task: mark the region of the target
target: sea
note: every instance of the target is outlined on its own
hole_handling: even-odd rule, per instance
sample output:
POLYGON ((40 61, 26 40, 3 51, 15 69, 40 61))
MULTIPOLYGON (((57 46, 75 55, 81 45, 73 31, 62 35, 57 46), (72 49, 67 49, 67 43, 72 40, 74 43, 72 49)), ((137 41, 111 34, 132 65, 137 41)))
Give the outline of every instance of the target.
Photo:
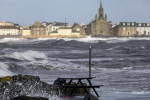
MULTIPOLYGON (((92 76, 97 77, 92 80, 93 85, 104 85, 100 88, 96 89, 100 96, 100 100, 150 100, 150 37, 109 37, 105 38, 95 37, 88 37, 84 38, 0 38, 0 77, 16 75, 18 74, 39 76, 41 80, 50 84, 53 84, 54 80, 58 78, 71 78, 84 77, 88 77, 89 73, 89 47, 92 46, 92 76)), ((60 100, 58 99, 52 99, 55 100, 60 100)))

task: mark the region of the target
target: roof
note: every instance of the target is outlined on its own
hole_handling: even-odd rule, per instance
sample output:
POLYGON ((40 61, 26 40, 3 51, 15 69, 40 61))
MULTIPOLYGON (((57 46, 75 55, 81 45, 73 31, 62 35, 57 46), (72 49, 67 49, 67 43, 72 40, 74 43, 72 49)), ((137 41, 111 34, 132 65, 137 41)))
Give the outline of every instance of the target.
POLYGON ((68 25, 68 23, 58 22, 54 22, 54 24, 55 26, 59 26, 68 25))
POLYGON ((137 26, 137 23, 135 22, 120 22, 120 24, 118 25, 123 26, 137 26))
POLYGON ((53 32, 48 32, 51 33, 59 33, 56 31, 51 31, 53 32))
POLYGON ((0 26, 0 29, 19 29, 17 27, 13 26, 0 26))
POLYGON ((137 27, 150 27, 150 23, 137 23, 137 27))
POLYGON ((59 27, 61 28, 57 28, 60 29, 73 29, 70 27, 59 27))
POLYGON ((45 28, 45 26, 41 25, 39 26, 41 27, 37 27, 34 25, 32 25, 31 28, 45 28))

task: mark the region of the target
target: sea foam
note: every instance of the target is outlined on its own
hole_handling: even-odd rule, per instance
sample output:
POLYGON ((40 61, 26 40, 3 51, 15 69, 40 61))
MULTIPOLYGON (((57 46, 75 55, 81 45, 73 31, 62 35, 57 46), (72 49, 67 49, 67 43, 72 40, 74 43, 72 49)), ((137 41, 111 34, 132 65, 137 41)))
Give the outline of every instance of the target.
POLYGON ((29 51, 21 52, 15 52, 11 54, 6 54, 5 57, 14 58, 12 59, 22 60, 33 61, 37 58, 42 59, 47 59, 47 57, 44 53, 36 51, 28 50, 29 51))
POLYGON ((9 68, 10 67, 6 64, 0 62, 0 77, 9 76, 14 74, 8 70, 9 68))

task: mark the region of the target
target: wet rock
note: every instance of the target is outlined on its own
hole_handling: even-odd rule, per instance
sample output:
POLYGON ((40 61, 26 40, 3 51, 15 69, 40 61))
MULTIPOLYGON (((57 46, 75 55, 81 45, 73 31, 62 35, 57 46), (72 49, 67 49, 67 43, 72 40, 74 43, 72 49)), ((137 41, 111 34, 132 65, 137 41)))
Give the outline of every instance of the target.
POLYGON ((33 97, 35 96, 46 97, 44 96, 48 97, 49 95, 56 94, 54 87, 52 85, 48 84, 45 82, 41 81, 39 77, 38 76, 24 75, 16 75, 14 76, 8 76, 0 79, 0 98, 3 98, 0 100, 10 100, 15 97, 22 96, 33 96, 33 97))

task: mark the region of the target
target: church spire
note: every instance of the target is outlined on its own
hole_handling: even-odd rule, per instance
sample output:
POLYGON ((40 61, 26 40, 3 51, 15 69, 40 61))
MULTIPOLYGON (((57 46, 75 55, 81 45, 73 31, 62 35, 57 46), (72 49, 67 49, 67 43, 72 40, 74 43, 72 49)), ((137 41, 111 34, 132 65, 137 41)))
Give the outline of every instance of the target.
POLYGON ((102 0, 100 0, 100 4, 99 13, 99 19, 104 18, 104 16, 102 4, 102 0))
POLYGON ((100 0, 100 8, 102 8, 102 0, 100 0))
POLYGON ((107 22, 107 14, 105 14, 105 19, 107 22))

